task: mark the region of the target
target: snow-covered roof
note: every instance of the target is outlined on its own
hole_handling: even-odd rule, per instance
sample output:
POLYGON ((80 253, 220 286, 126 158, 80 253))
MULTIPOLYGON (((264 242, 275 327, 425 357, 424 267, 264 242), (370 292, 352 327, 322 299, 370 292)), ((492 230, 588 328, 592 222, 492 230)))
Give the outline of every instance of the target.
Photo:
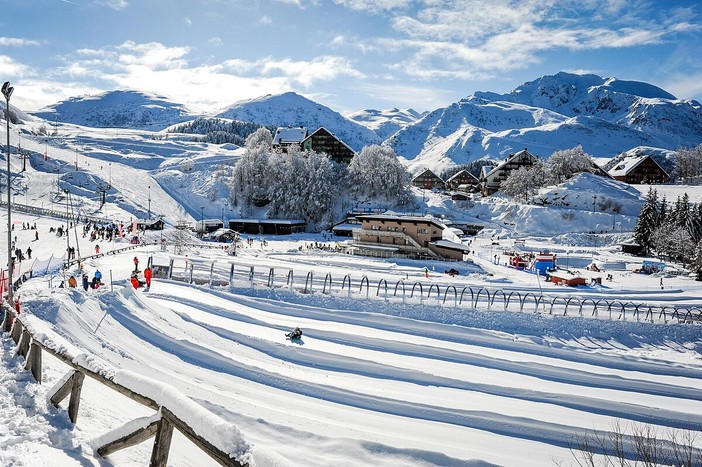
POLYGON ((359 215, 355 217, 361 220, 366 219, 371 220, 371 219, 392 221, 399 222, 426 222, 431 223, 443 229, 446 226, 441 222, 436 219, 431 217, 409 216, 405 216, 386 214, 370 214, 368 215, 359 215))
POLYGON ((479 180, 471 173, 464 169, 458 172, 449 178, 448 178, 447 182, 450 182, 455 179, 465 175, 469 176, 470 179, 475 181, 476 182, 479 180))
POLYGON ((279 127, 276 131, 272 144, 275 145, 297 143, 301 143, 307 136, 307 127, 279 127))
POLYGON ((430 243, 443 248, 466 252, 470 252, 471 248, 465 245, 447 240, 439 240, 430 243))
POLYGON ((612 177, 623 176, 627 175, 629 173, 648 157, 651 157, 648 155, 633 155, 631 156, 626 156, 620 161, 608 172, 612 177))
POLYGON ((488 176, 501 170, 507 165, 511 163, 516 159, 522 158, 520 157, 525 156, 533 160, 538 159, 533 155, 526 149, 522 150, 512 154, 508 157, 501 163, 497 166, 492 168, 486 176, 488 176))

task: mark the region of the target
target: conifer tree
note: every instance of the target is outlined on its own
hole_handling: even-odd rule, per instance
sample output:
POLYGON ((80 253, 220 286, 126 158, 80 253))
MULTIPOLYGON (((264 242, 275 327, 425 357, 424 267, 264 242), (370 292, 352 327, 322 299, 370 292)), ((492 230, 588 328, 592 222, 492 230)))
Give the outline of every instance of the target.
POLYGON ((658 200, 658 195, 656 190, 650 188, 644 204, 638 217, 636 226, 634 231, 635 235, 635 240, 642 248, 645 253, 649 252, 651 248, 651 238, 653 232, 659 224, 660 207, 658 200))

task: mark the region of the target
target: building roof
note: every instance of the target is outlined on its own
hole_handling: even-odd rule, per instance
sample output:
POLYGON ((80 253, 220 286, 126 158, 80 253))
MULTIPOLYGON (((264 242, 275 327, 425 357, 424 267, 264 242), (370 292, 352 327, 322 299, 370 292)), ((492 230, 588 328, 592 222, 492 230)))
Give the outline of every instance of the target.
POLYGON ((437 179, 443 181, 439 176, 429 169, 424 169, 424 170, 417 175, 418 176, 413 177, 412 181, 413 181, 423 176, 429 176, 437 179))
POLYGON ((621 159, 608 173, 613 177, 621 177, 625 176, 631 172, 644 161, 649 158, 664 172, 665 172, 655 161, 650 155, 644 154, 642 155, 633 155, 627 156, 621 159))
POLYGON ((434 225, 443 229, 445 226, 444 224, 431 217, 409 216, 404 216, 388 214, 371 214, 367 215, 357 215, 356 218, 360 220, 366 219, 371 220, 383 220, 399 222, 417 222, 430 223, 434 225))
POLYGON ((307 127, 279 127, 276 131, 272 144, 276 145, 297 143, 301 143, 307 136, 307 127))
POLYGON ((355 151, 347 144, 337 136, 333 133, 324 127, 320 127, 311 134, 304 138, 304 139, 300 142, 304 144, 305 141, 312 138, 312 137, 318 133, 323 131, 327 133, 333 137, 350 151, 354 154, 356 154, 356 151, 355 151))
POLYGON ((536 159, 536 156, 532 155, 526 148, 522 150, 510 155, 502 162, 491 170, 485 175, 486 177, 498 171, 503 169, 503 167, 511 163, 515 159, 519 158, 525 155, 529 156, 532 159, 536 159))
POLYGON ((435 245, 442 248, 454 250, 461 251, 468 253, 471 251, 471 248, 465 245, 447 240, 439 240, 431 242, 431 244, 435 245))
POLYGON ((305 220, 285 219, 230 219, 230 221, 234 223, 251 224, 268 224, 291 225, 305 225, 305 220))
POLYGON ((452 176, 446 182, 450 182, 458 177, 468 175, 470 179, 475 181, 477 184, 478 180, 472 173, 471 173, 464 169, 458 172, 452 176))

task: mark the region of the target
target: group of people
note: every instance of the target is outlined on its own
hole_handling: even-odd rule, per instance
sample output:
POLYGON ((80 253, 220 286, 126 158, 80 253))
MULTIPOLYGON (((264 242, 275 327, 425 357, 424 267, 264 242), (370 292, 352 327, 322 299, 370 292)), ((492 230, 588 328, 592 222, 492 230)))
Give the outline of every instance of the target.
MULTIPOLYGON (((86 292, 89 288, 96 289, 103 285, 102 280, 102 273, 98 270, 96 270, 92 279, 90 281, 88 274, 84 273, 82 276, 82 286, 86 292)), ((78 282, 75 276, 71 275, 68 280, 68 284, 69 288, 75 288, 78 286, 78 282)))
POLYGON ((139 280, 138 274, 140 273, 139 266, 139 259, 135 256, 133 260, 134 265, 134 269, 131 275, 131 279, 130 279, 132 286, 136 289, 145 285, 149 289, 151 285, 152 273, 152 269, 148 264, 144 271, 144 281, 139 280))

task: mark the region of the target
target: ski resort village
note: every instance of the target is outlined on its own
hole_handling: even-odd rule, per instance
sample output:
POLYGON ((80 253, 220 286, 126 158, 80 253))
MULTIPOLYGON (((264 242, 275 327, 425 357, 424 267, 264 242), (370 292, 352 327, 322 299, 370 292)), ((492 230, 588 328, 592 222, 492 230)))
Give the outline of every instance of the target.
POLYGON ((656 465, 701 465, 700 430, 702 426, 702 188, 702 110, 697 102, 681 101, 650 85, 563 73, 538 79, 505 96, 473 97, 431 113, 388 112, 403 115, 403 126, 382 142, 361 114, 349 119, 293 92, 242 102, 213 117, 194 116, 162 98, 129 90, 68 100, 31 114, 12 106, 12 84, 3 88, 10 112, 2 133, 10 183, 2 200, 11 268, 3 271, 0 459, 3 465, 521 465, 591 465, 623 459, 631 465, 655 455, 656 465), (564 88, 577 90, 557 109, 535 107, 535 99, 564 88), (602 115, 583 116, 586 108, 600 109, 609 102, 621 109, 607 124, 607 137, 600 137, 602 115), (508 126, 517 120, 532 147, 522 148, 508 126), (490 121, 490 131, 469 121, 490 121))
POLYGON ((139 2, 126 0, 30 1, 4 4, 0 12, 0 246, 0 466, 346 467, 489 466, 526 467, 702 467, 702 125, 699 4, 690 0, 664 2, 384 1, 139 2))

